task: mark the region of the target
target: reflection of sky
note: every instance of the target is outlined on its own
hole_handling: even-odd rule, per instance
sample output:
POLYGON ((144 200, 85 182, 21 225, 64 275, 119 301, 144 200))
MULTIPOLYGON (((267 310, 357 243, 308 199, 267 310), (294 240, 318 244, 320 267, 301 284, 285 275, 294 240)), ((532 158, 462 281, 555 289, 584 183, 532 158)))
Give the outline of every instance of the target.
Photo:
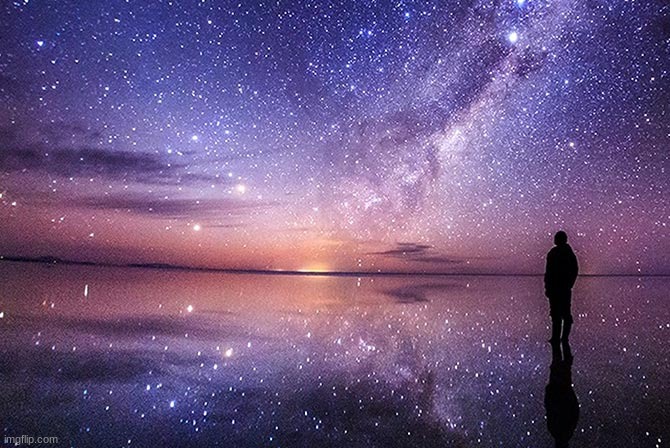
MULTIPOLYGON (((185 446, 210 445, 261 446, 322 445, 363 446, 468 446, 472 445, 545 446, 551 441, 544 418, 543 395, 552 354, 544 341, 548 335, 547 305, 541 295, 541 278, 318 278, 205 274, 184 272, 2 263, 0 270, 3 292, 0 301, 1 370, 0 403, 5 435, 30 434, 57 435, 80 446, 163 444, 185 446)), ((581 278, 576 288, 573 381, 582 408, 574 445, 637 446, 669 436, 662 425, 669 417, 666 404, 670 391, 663 378, 670 365, 667 343, 670 315, 663 303, 666 279, 581 278)))
POLYGON ((557 228, 567 229, 589 273, 660 272, 668 270, 668 157, 669 97, 668 9, 665 1, 625 2, 492 0, 368 2, 201 2, 42 2, 17 0, 0 5, 0 255, 46 255, 100 261, 166 263, 237 268, 440 271, 445 272, 536 272, 557 228))

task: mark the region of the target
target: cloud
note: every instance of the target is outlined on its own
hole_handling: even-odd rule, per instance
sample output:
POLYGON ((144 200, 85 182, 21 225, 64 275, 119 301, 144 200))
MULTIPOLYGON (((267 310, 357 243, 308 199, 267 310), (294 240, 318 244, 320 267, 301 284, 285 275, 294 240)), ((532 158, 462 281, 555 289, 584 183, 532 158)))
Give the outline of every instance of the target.
POLYGON ((115 338, 129 338, 134 339, 151 336, 180 337, 187 333, 196 338, 216 340, 220 338, 243 337, 250 336, 243 328, 228 322, 223 326, 219 327, 220 322, 203 316, 189 316, 189 318, 169 316, 126 316, 115 320, 99 318, 76 317, 70 318, 51 318, 49 324, 84 333, 115 338))
POLYGON ((376 255, 400 259, 404 261, 412 261, 425 263, 442 264, 457 264, 464 263, 467 259, 459 257, 453 257, 439 254, 435 252, 432 245, 402 242, 396 244, 394 248, 384 251, 368 253, 371 255, 376 255))
POLYGON ((428 301, 427 295, 432 291, 439 292, 443 292, 460 287, 460 285, 451 283, 429 283, 425 284, 412 284, 391 289, 385 290, 384 294, 394 299, 399 303, 406 303, 404 304, 424 302, 428 301))
POLYGON ((112 179, 149 183, 161 181, 174 176, 175 166, 171 166, 161 160, 154 154, 135 152, 109 150, 91 147, 65 148, 47 148, 41 144, 18 148, 12 148, 2 147, 0 154, 0 171, 7 172, 28 170, 33 171, 42 171, 49 174, 67 177, 92 176, 102 176, 112 179))
POLYGON ((464 258, 460 258, 445 256, 436 255, 434 256, 427 255, 427 256, 416 257, 413 261, 423 262, 424 263, 447 264, 460 264, 465 262, 467 260, 464 258))
MULTIPOLYGON (((173 198, 168 199, 158 198, 154 195, 148 194, 124 194, 126 195, 86 197, 78 200, 71 200, 67 203, 86 208, 105 210, 124 210, 132 213, 149 215, 168 219, 212 218, 229 218, 244 215, 255 210, 269 208, 275 206, 277 202, 237 198, 231 197, 227 198, 207 199, 173 198)), ((236 225, 229 223, 208 225, 212 227, 230 227, 236 225)))
POLYGON ((395 248, 388 250, 380 252, 374 252, 370 254, 379 255, 397 257, 403 257, 407 255, 418 254, 422 254, 433 247, 429 245, 418 244, 414 243, 397 243, 395 248))
MULTIPOLYGON (((241 218, 257 211, 277 206, 277 202, 237 198, 232 197, 213 199, 171 198, 167 199, 158 197, 152 194, 129 193, 120 195, 104 196, 89 196, 81 198, 68 198, 64 205, 71 207, 98 210, 116 210, 163 219, 169 219, 206 220, 200 223, 203 227, 220 228, 231 228, 244 226, 244 222, 241 218), (224 221, 228 219, 233 219, 232 223, 224 221), (207 220, 212 220, 208 224, 207 220)), ((38 202, 53 204, 53 200, 49 198, 41 198, 38 202)))
POLYGON ((78 382, 83 381, 110 382, 131 382, 142 375, 161 373, 160 365, 149 362, 146 355, 142 356, 128 352, 71 352, 49 351, 42 349, 35 349, 28 352, 10 352, 13 362, 6 364, 0 371, 5 377, 31 376, 43 378, 52 378, 64 381, 78 382))
POLYGON ((102 133, 78 123, 60 122, 55 124, 43 125, 36 129, 25 126, 0 127, 0 172, 41 172, 50 175, 66 177, 102 177, 109 180, 116 180, 146 184, 195 184, 203 182, 213 183, 231 182, 206 172, 198 173, 191 172, 188 165, 176 161, 168 155, 145 151, 132 151, 100 145, 102 133))

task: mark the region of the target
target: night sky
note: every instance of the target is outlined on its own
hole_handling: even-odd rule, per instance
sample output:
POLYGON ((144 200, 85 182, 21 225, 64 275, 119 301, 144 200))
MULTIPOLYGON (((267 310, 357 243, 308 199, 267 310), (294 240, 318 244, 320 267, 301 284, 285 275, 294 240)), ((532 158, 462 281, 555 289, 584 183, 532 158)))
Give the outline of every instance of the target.
POLYGON ((3 1, 0 20, 0 255, 47 256, 118 263, 149 262, 230 268, 324 270, 470 272, 540 272, 555 230, 566 229, 585 273, 667 273, 670 265, 670 175, 670 7, 664 0, 527 0, 442 2, 378 1, 337 2, 53 1, 3 1))

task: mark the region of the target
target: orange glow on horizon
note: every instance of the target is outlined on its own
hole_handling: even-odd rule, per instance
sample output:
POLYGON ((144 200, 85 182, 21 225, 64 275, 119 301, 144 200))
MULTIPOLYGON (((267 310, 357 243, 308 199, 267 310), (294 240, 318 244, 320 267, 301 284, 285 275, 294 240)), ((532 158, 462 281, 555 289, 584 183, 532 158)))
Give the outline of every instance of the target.
POLYGON ((323 263, 316 262, 304 266, 296 270, 299 272, 329 272, 330 270, 329 266, 327 264, 323 263))

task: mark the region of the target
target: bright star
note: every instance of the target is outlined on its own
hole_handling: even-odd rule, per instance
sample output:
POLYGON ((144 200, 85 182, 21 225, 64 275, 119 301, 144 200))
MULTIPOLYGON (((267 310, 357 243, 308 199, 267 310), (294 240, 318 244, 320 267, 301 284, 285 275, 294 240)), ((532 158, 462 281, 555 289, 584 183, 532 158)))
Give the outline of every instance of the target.
POLYGON ((45 42, 42 40, 37 40, 36 43, 38 47, 43 47, 45 42))
POLYGON ((517 42, 519 37, 518 33, 515 31, 513 31, 508 34, 508 38, 509 42, 513 44, 517 42))
POLYGON ((192 228, 192 229, 194 229, 192 230, 197 232, 201 230, 201 225, 199 224, 194 224, 192 228))

